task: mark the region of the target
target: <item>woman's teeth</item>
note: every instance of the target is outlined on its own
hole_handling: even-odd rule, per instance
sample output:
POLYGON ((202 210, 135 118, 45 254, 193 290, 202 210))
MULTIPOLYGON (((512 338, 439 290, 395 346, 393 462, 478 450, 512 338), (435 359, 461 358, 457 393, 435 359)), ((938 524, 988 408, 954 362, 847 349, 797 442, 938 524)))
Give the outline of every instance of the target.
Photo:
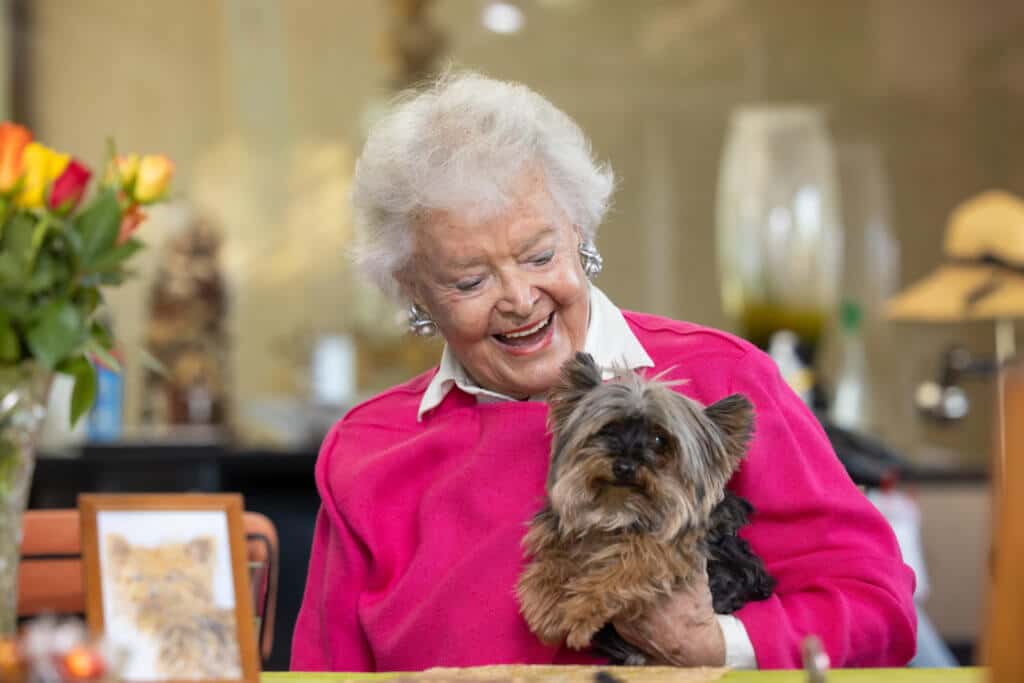
POLYGON ((502 336, 510 338, 518 338, 528 336, 537 332, 547 326, 550 319, 546 318, 532 327, 522 331, 514 333, 509 333, 502 336))
POLYGON ((501 340, 516 340, 521 339, 535 335, 550 324, 552 316, 550 315, 529 328, 516 332, 495 335, 501 340))

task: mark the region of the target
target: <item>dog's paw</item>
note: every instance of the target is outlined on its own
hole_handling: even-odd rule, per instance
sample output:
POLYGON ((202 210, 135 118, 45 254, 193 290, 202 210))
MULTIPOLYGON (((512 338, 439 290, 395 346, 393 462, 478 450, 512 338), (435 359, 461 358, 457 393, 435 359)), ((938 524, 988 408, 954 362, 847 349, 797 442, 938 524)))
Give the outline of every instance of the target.
POLYGON ((647 666, 648 662, 648 657, 642 653, 639 652, 628 655, 624 660, 622 665, 626 666, 637 666, 635 667, 647 666))
POLYGON ((527 625, 530 631, 536 635, 545 644, 552 645, 561 643, 565 636, 567 630, 561 620, 545 616, 535 614, 531 614, 526 619, 527 625))
POLYGON ((545 645, 559 645, 563 640, 567 631, 567 627, 559 610, 552 608, 540 609, 534 604, 525 604, 521 612, 529 630, 537 636, 545 645))
POLYGON ((590 646, 592 640, 598 628, 588 624, 577 624, 571 628, 566 638, 566 644, 571 648, 577 650, 582 650, 590 646))
POLYGON ((555 647, 560 646, 565 639, 566 633, 562 630, 551 628, 553 629, 541 629, 533 632, 544 645, 551 647, 555 647))
POLYGON ((564 621, 564 617, 552 599, 548 595, 543 599, 534 599, 541 597, 534 593, 527 593, 525 598, 520 599, 520 611, 530 631, 546 644, 553 645, 561 643, 567 631, 567 627, 564 621))

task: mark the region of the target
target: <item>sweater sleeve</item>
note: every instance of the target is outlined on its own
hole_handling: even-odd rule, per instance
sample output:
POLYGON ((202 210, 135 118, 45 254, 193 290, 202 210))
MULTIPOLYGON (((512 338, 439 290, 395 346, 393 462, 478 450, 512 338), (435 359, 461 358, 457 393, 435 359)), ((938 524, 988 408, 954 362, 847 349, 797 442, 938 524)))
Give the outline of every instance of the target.
POLYGON ((755 405, 755 435, 745 461, 729 486, 752 503, 755 510, 751 523, 742 533, 777 582, 775 593, 767 600, 749 603, 736 613, 750 635, 759 668, 796 668, 801 666, 800 642, 811 633, 820 637, 835 667, 904 666, 915 652, 916 618, 913 602, 914 575, 902 560, 895 536, 888 524, 850 479, 813 414, 783 381, 772 359, 754 348, 737 363, 732 374, 732 391, 745 394, 755 405))
POLYGON ((368 564, 365 550, 347 525, 328 486, 328 472, 332 462, 340 456, 342 423, 338 423, 325 440, 317 462, 316 480, 321 499, 321 506, 316 523, 305 592, 294 630, 290 668, 294 671, 373 671, 373 658, 360 624, 357 610, 359 598, 367 581, 368 564))

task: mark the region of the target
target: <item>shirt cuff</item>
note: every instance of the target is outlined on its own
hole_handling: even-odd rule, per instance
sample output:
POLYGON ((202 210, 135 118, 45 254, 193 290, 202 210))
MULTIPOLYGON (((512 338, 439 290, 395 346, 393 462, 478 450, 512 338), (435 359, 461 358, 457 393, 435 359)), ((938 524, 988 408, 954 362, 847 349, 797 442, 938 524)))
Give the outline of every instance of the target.
POLYGON ((732 615, 716 615, 724 637, 725 647, 725 665, 737 669, 757 669, 756 657, 752 643, 742 622, 736 617, 732 615))

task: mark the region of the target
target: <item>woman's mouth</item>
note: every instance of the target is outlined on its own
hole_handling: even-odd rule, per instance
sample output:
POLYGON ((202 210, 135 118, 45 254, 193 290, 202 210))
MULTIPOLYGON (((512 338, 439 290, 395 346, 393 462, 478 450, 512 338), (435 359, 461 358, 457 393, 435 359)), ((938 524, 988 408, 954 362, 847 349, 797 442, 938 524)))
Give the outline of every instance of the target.
POLYGON ((534 347, 545 341, 550 336, 554 314, 553 312, 548 316, 532 325, 501 334, 492 335, 494 339, 504 346, 521 351, 534 351, 534 347))

